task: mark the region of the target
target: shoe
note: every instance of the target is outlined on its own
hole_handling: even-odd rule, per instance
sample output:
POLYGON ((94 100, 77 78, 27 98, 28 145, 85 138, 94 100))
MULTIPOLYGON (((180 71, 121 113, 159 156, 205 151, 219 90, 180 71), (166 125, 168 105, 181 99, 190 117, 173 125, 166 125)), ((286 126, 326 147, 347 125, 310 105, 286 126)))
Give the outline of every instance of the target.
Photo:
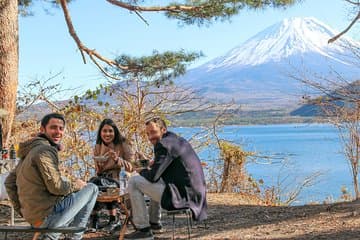
POLYGON ((44 236, 41 236, 40 240, 51 240, 51 238, 43 235, 44 236))
POLYGON ((98 218, 100 217, 96 216, 91 216, 90 221, 90 225, 86 232, 90 232, 93 233, 97 231, 98 228, 99 230, 99 225, 98 218))
POLYGON ((104 230, 109 233, 112 233, 121 228, 121 223, 120 219, 116 216, 114 216, 110 215, 109 218, 108 224, 104 227, 104 230))
POLYGON ((124 235, 124 240, 153 240, 154 238, 153 234, 152 234, 151 230, 145 231, 138 230, 132 233, 124 235))
POLYGON ((156 234, 157 233, 162 233, 163 231, 162 225, 159 223, 154 223, 150 222, 150 228, 152 231, 152 232, 156 234))
POLYGON ((85 232, 88 233, 96 233, 97 232, 97 228, 88 227, 85 232))
POLYGON ((109 233, 112 233, 121 228, 121 222, 119 221, 112 221, 110 222, 109 222, 107 226, 103 227, 105 228, 103 229, 109 233))

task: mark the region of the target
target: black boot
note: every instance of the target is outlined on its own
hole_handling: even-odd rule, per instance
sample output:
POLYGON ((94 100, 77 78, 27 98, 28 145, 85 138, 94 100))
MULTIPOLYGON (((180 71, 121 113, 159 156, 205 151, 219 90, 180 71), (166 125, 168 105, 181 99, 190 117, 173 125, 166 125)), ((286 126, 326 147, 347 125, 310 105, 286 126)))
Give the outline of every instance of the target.
POLYGON ((153 233, 161 233, 163 232, 162 225, 161 223, 154 223, 150 222, 150 229, 151 229, 153 233))
POLYGON ((90 226, 88 231, 91 232, 96 232, 99 227, 99 217, 96 213, 96 215, 91 215, 90 218, 90 226))

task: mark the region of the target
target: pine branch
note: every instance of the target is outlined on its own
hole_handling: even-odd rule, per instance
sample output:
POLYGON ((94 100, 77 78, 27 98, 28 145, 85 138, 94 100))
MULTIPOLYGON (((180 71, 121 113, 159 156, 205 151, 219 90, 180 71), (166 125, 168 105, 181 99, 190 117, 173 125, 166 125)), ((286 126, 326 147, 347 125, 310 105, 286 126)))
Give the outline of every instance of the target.
POLYGON ((240 10, 246 7, 254 9, 262 9, 266 7, 286 7, 294 4, 301 0, 255 0, 251 1, 245 0, 214 0, 192 1, 186 1, 188 4, 176 3, 172 3, 166 6, 140 6, 128 3, 118 0, 105 0, 109 3, 130 11, 141 12, 165 12, 166 17, 177 19, 187 24, 192 24, 197 23, 199 26, 205 23, 209 23, 214 20, 224 20, 228 19, 232 16, 238 14, 240 10))
MULTIPOLYGON (((67 6, 68 0, 54 0, 60 2, 68 29, 71 36, 74 40, 82 56, 83 61, 86 65, 86 54, 90 59, 99 69, 107 77, 117 80, 122 79, 117 76, 134 76, 155 77, 160 84, 185 73, 185 64, 194 60, 202 55, 194 53, 186 54, 183 52, 175 53, 167 52, 162 55, 156 53, 148 58, 143 57, 137 59, 128 57, 118 58, 115 60, 109 59, 98 53, 95 49, 91 49, 84 45, 77 34, 71 19, 70 13, 67 6), (103 62, 108 67, 104 67, 99 63, 103 62), (109 73, 110 68, 116 75, 109 73)), ((142 12, 156 12, 163 11, 170 18, 178 19, 188 24, 198 23, 198 25, 220 19, 227 19, 231 16, 237 14, 239 10, 245 7, 254 8, 263 8, 267 6, 276 7, 282 7, 294 4, 297 0, 254 0, 250 1, 246 0, 208 0, 186 1, 186 4, 173 3, 163 7, 152 6, 150 7, 139 6, 117 0, 105 0, 109 3, 136 13, 141 19, 147 23, 145 19, 139 14, 142 12)))

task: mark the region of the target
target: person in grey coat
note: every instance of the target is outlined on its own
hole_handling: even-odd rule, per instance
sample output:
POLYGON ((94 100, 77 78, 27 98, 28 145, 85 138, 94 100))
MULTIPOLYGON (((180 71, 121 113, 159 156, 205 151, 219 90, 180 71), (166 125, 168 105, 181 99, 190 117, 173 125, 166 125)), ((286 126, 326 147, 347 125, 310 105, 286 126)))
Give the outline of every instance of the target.
POLYGON ((165 122, 160 118, 154 118, 146 122, 146 133, 150 141, 154 147, 154 161, 150 168, 138 170, 139 174, 132 176, 129 180, 128 189, 132 207, 133 221, 137 229, 135 232, 125 235, 125 239, 153 239, 153 235, 152 230, 161 230, 160 213, 160 207, 167 210, 190 208, 192 212, 193 219, 200 221, 205 220, 207 216, 206 185, 203 169, 199 158, 188 141, 167 130, 165 122), (149 209, 149 215, 146 209, 144 194, 151 198, 149 209))

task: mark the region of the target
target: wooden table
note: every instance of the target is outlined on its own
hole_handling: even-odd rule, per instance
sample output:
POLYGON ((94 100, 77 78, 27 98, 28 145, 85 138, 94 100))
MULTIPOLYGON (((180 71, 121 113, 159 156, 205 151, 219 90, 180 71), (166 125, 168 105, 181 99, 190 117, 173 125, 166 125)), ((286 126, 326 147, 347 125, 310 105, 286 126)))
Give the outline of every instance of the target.
POLYGON ((99 195, 97 199, 98 202, 105 203, 111 202, 115 201, 119 203, 120 209, 120 210, 125 216, 125 218, 123 222, 122 221, 122 226, 120 231, 119 240, 123 240, 124 238, 125 232, 126 234, 127 225, 129 222, 135 227, 135 226, 131 218, 131 208, 130 201, 128 193, 126 193, 122 195, 109 195, 105 194, 99 195))

